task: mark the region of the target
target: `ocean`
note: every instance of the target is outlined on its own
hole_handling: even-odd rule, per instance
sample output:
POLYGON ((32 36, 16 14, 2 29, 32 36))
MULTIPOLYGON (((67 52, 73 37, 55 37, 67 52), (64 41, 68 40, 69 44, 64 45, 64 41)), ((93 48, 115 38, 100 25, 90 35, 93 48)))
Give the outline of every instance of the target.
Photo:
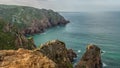
POLYGON ((39 45, 51 40, 58 39, 65 42, 67 48, 70 49, 72 48, 77 54, 79 56, 75 59, 74 64, 76 64, 78 62, 86 50, 86 46, 89 44, 95 44, 99 47, 100 47, 103 52, 104 52, 101 56, 104 68, 120 68, 120 12, 115 11, 107 12, 108 11, 104 12, 100 11, 102 12, 61 12, 59 13, 71 22, 65 26, 59 26, 51 28, 47 30, 43 33, 41 34, 37 34, 33 36, 35 44, 39 47, 39 45))

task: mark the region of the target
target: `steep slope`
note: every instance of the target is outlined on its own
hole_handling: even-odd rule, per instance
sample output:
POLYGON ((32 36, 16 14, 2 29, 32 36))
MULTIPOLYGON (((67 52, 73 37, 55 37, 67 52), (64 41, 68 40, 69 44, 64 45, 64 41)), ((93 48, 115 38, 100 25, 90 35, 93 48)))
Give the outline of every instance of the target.
POLYGON ((31 34, 40 33, 44 31, 45 31, 45 29, 55 26, 60 25, 64 25, 68 23, 70 21, 67 21, 58 13, 51 10, 42 9, 38 9, 31 7, 22 6, 6 5, 0 5, 0 16, 3 17, 6 21, 11 23, 17 25, 17 28, 18 26, 20 30, 25 34, 31 34))
POLYGON ((37 47, 35 46, 32 38, 27 39, 18 29, 19 28, 15 28, 17 27, 10 24, 11 23, 7 23, 2 19, 0 19, 0 50, 7 49, 15 49, 22 48, 29 49, 33 49, 37 47))

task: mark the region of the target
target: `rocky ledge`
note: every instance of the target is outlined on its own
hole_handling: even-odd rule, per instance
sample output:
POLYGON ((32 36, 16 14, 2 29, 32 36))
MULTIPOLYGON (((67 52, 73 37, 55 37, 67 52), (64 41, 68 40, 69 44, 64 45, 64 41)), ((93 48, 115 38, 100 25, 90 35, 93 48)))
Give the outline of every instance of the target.
POLYGON ((95 45, 91 44, 87 46, 85 54, 83 55, 80 61, 76 66, 75 68, 102 68, 101 54, 100 48, 95 45))

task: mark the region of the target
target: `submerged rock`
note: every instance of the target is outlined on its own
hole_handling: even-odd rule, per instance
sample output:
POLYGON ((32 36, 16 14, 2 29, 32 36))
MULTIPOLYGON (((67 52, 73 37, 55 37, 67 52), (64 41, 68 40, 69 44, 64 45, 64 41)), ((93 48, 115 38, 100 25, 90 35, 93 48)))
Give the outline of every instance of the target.
POLYGON ((19 48, 21 49, 15 50, 0 50, 0 68, 58 68, 56 64, 57 63, 55 63, 51 60, 45 56, 41 53, 37 51, 35 51, 23 49, 19 48))
MULTIPOLYGON (((67 48, 65 47, 65 43, 62 42, 58 40, 54 40, 46 43, 42 45, 41 46, 39 50, 40 52, 43 53, 44 55, 47 56, 49 59, 53 60, 57 64, 58 68, 72 68, 73 67, 71 62, 68 56, 68 51, 67 48)), ((70 55, 71 53, 69 53, 70 55)), ((70 52, 70 51, 69 52, 70 52)), ((71 55, 70 56, 71 56, 71 55)), ((72 57, 71 58, 72 58, 72 57)))
POLYGON ((83 55, 80 61, 76 66, 75 68, 102 68, 101 54, 100 49, 100 48, 95 45, 91 44, 87 46, 85 54, 83 55))

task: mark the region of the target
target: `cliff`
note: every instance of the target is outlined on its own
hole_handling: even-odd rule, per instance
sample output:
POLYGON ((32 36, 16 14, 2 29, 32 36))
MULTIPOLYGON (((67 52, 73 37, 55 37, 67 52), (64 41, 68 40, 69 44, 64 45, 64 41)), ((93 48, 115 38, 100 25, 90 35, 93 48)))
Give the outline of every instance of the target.
POLYGON ((75 68, 102 68, 101 54, 100 48, 95 45, 91 44, 87 46, 86 51, 79 62, 76 66, 75 68))
POLYGON ((15 49, 22 48, 29 49, 33 49, 37 47, 34 45, 34 42, 32 38, 28 39, 21 33, 17 27, 11 24, 6 22, 2 19, 0 19, 0 50, 9 49, 15 49))
POLYGON ((0 67, 7 68, 73 68, 72 63, 73 62, 71 62, 69 57, 71 56, 72 59, 76 57, 72 57, 76 54, 71 50, 67 50, 67 49, 64 43, 58 40, 52 40, 54 41, 50 41, 44 44, 39 48, 32 50, 21 49, 21 48, 17 50, 0 50, 0 67), (70 54, 72 55, 67 55, 70 54))
POLYGON ((11 23, 17 26, 23 34, 27 35, 28 34, 34 34, 43 32, 48 28, 60 25, 64 25, 68 23, 70 21, 65 20, 65 18, 58 13, 53 11, 54 10, 39 9, 31 7, 23 6, 6 5, 5 5, 0 5, 0 17, 4 17, 2 18, 6 20, 6 21, 11 23))
MULTIPOLYGON (((61 41, 57 40, 52 40, 54 41, 50 41, 44 44, 39 48, 32 50, 23 49, 21 48, 17 50, 0 50, 0 67, 3 68, 73 68, 72 64, 73 58, 77 57, 76 56, 75 51, 74 53, 72 49, 67 49, 65 45, 66 44, 61 41)), ((86 51, 82 57, 80 61, 75 67, 76 68, 102 68, 102 64, 100 52, 100 48, 95 45, 91 44, 93 45, 88 45, 86 49, 86 51)))

